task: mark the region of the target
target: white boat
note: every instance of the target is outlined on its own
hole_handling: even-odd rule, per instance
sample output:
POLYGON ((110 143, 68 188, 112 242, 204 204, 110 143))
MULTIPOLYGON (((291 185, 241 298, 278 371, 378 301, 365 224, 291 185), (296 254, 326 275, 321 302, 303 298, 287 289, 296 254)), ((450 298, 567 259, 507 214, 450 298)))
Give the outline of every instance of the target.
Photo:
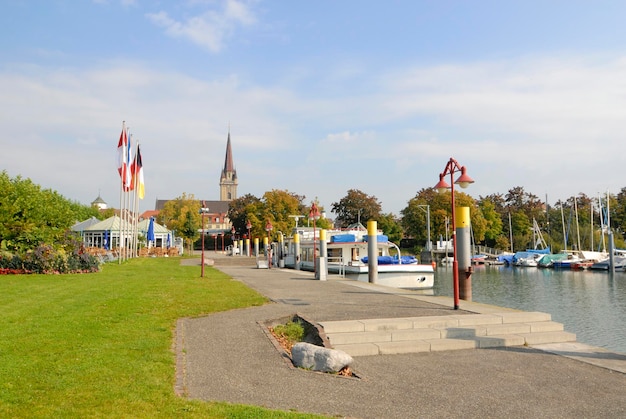
MULTIPOLYGON (((616 270, 626 270, 626 256, 622 255, 615 254, 613 258, 614 268, 616 270)), ((588 269, 597 270, 609 270, 610 265, 610 261, 608 257, 593 264, 588 269)))
MULTIPOLYGON (((326 265, 329 273, 338 274, 350 279, 368 282, 369 275, 367 230, 362 226, 345 230, 327 230, 326 235, 326 265)), ((419 289, 431 289, 434 285, 434 267, 430 264, 419 264, 415 257, 400 256, 400 249, 384 235, 377 235, 378 267, 377 284, 396 288, 419 289)), ((314 244, 313 229, 300 227, 293 232, 300 235, 300 252, 299 259, 301 270, 314 270, 313 248, 314 244)), ((285 266, 291 268, 295 267, 294 243, 290 241, 288 254, 285 259, 285 266)), ((319 230, 315 235, 316 256, 319 256, 319 230)))

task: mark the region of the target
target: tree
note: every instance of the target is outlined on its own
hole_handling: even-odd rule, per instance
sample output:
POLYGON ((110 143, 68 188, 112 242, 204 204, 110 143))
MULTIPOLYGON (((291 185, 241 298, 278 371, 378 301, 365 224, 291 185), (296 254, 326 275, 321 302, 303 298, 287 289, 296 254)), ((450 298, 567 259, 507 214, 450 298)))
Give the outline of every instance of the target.
POLYGON ((374 196, 369 196, 360 190, 350 189, 344 197, 338 202, 333 203, 330 210, 337 215, 335 219, 336 226, 344 228, 359 221, 364 225, 369 220, 375 220, 380 219, 382 210, 381 202, 374 196))
POLYGON ((288 216, 302 214, 304 210, 303 202, 305 197, 290 192, 286 190, 274 190, 264 193, 262 200, 263 204, 262 213, 262 227, 264 232, 267 221, 271 222, 273 227, 272 234, 276 235, 280 232, 289 235, 292 228, 293 220, 288 216))
POLYGON ((623 238, 626 233, 626 187, 622 188, 615 198, 615 203, 617 204, 612 212, 612 217, 611 221, 613 225, 623 238))
POLYGON ((249 194, 232 201, 228 213, 233 226, 238 234, 247 234, 247 229, 246 225, 249 220, 251 227, 251 235, 259 237, 263 237, 267 236, 267 232, 265 228, 268 221, 272 224, 272 233, 282 232, 284 234, 289 234, 291 230, 293 219, 288 216, 293 215, 300 215, 304 213, 304 207, 303 203, 304 197, 285 190, 272 190, 265 193, 261 199, 249 194))
MULTIPOLYGON (((438 205, 434 202, 440 195, 432 188, 426 188, 419 191, 413 198, 408 201, 407 207, 401 210, 401 223, 403 227, 405 236, 411 238, 415 239, 425 247, 428 237, 429 226, 426 222, 431 221, 431 228, 432 230, 432 218, 427 216, 437 209, 438 205)), ((433 238, 432 231, 431 232, 431 242, 433 238)))
POLYGON ((519 210, 511 213, 511 221, 512 231, 514 250, 519 251, 531 247, 532 228, 532 224, 527 215, 523 211, 519 210))
POLYGON ((193 243, 199 236, 199 230, 201 227, 201 217, 200 212, 201 204, 191 193, 188 197, 185 192, 181 197, 166 202, 163 209, 159 213, 157 217, 157 222, 165 226, 186 240, 191 253, 193 243))
MULTIPOLYGON (((435 240, 436 237, 450 237, 452 224, 451 219, 451 193, 438 193, 432 188, 426 188, 419 191, 415 197, 410 200, 407 206, 401 211, 402 217, 402 223, 406 236, 418 239, 421 243, 426 243, 427 237, 426 210, 428 209, 430 213, 431 229, 431 240, 435 240), (424 207, 428 204, 428 208, 424 207)), ((486 228, 486 224, 481 212, 474 199, 470 196, 462 192, 455 191, 455 207, 470 207, 470 213, 472 229, 476 242, 483 241, 486 228)))
POLYGON ((34 249, 43 244, 64 248, 68 242, 64 236, 73 224, 93 216, 100 216, 97 209, 82 205, 63 197, 57 192, 50 189, 43 189, 29 179, 25 179, 20 176, 11 179, 6 171, 1 171, 0 176, 0 245, 2 249, 10 251, 21 252, 34 249))
POLYGON ((320 229, 329 229, 333 227, 332 223, 324 216, 325 212, 324 208, 320 204, 318 198, 316 197, 309 207, 305 207, 304 210, 305 219, 307 219, 307 225, 310 226, 312 225, 312 221, 308 219, 309 215, 311 214, 311 210, 314 202, 320 214, 320 218, 315 221, 315 226, 320 229))
POLYGON ((188 209, 184 214, 181 227, 179 233, 187 242, 190 255, 193 253, 193 244, 201 234, 198 231, 198 227, 200 223, 198 221, 198 217, 195 217, 193 213, 188 209))
POLYGON ((252 226, 251 233, 252 234, 257 236, 262 233, 262 201, 258 198, 250 194, 247 194, 231 201, 229 205, 228 216, 237 233, 242 234, 247 234, 247 221, 250 221, 252 226))
POLYGON ((391 213, 387 213, 380 216, 378 220, 378 228, 382 230, 383 234, 387 235, 390 241, 399 245, 400 241, 403 237, 403 230, 399 220, 398 220, 396 216, 391 213))
POLYGON ((497 240, 502 234, 503 230, 502 219, 500 215, 496 210, 496 205, 491 199, 486 198, 479 201, 478 205, 482 212, 485 223, 485 245, 492 247, 496 247, 497 240))

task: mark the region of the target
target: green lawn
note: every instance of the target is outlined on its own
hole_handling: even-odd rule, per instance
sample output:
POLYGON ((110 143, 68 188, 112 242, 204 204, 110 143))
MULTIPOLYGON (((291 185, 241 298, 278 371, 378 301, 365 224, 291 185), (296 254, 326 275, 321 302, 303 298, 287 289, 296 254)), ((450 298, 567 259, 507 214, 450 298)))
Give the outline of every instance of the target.
POLYGON ((23 418, 44 417, 65 418, 105 417, 274 418, 313 417, 293 413, 272 411, 250 406, 190 401, 174 395, 175 356, 172 350, 173 332, 176 319, 266 303, 265 298, 224 274, 212 268, 205 268, 205 278, 200 278, 199 266, 181 266, 179 258, 146 258, 130 260, 122 264, 111 263, 104 266, 102 272, 94 274, 0 276, 0 417, 23 418))

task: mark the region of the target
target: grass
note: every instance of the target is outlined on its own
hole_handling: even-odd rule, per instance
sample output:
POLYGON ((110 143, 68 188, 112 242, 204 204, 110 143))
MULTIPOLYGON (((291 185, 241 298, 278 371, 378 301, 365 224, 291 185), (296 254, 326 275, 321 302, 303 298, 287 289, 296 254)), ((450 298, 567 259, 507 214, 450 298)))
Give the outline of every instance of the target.
POLYGON ((169 418, 173 417, 204 418, 305 418, 317 416, 268 410, 259 407, 187 400, 174 395, 175 356, 172 350, 173 330, 177 318, 198 316, 219 311, 265 304, 266 299, 241 283, 212 268, 205 268, 205 278, 200 278, 198 266, 181 266, 178 258, 148 258, 131 260, 121 264, 106 264, 101 273, 62 275, 9 275, 0 277, 0 417, 25 418, 39 417, 70 418, 102 417, 111 418, 169 418))
POLYGON ((279 324, 273 328, 275 334, 287 340, 293 344, 303 340, 304 334, 304 328, 300 322, 294 321, 290 321, 285 324, 279 324))

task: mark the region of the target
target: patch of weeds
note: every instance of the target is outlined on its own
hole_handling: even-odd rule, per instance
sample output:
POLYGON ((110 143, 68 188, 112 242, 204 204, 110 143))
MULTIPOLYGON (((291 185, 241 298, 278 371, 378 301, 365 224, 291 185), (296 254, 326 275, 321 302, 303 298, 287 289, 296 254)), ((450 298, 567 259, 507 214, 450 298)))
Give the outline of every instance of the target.
POLYGON ((293 321, 290 321, 285 324, 281 324, 277 325, 270 329, 279 342, 287 351, 291 352, 291 349, 294 344, 303 340, 305 332, 304 326, 297 320, 293 321))

